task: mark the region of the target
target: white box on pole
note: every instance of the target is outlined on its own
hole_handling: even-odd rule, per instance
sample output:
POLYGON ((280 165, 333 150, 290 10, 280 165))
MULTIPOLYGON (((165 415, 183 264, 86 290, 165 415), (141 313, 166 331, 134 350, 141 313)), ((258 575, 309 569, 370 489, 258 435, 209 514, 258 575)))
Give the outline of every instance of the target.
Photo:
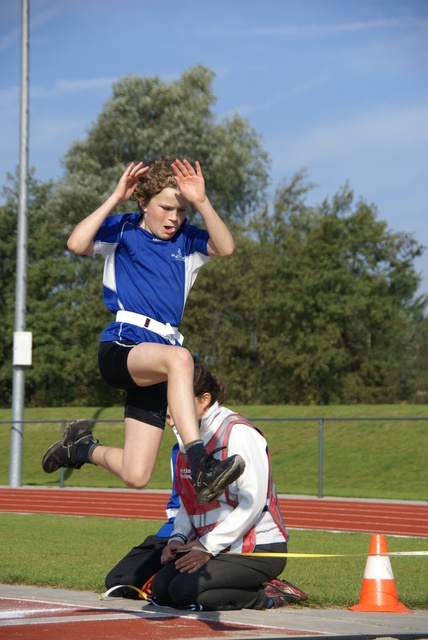
POLYGON ((22 366, 28 366, 32 364, 32 332, 16 331, 14 332, 13 351, 13 365, 22 366))

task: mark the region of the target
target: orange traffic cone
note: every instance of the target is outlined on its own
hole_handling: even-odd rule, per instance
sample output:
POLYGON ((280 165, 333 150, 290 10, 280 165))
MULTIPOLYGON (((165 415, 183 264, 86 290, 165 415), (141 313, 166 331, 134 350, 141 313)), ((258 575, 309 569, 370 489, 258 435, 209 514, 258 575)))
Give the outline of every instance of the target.
POLYGON ((364 575, 361 591, 359 604, 348 608, 353 611, 370 612, 414 613, 404 606, 398 599, 394 578, 384 535, 372 535, 364 575))

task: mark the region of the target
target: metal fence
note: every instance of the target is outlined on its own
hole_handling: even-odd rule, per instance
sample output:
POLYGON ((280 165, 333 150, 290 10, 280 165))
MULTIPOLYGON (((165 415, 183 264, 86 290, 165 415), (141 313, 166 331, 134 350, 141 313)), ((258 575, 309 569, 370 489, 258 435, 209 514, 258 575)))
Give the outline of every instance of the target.
POLYGON ((409 421, 424 421, 428 422, 428 417, 354 417, 350 418, 340 417, 329 418, 329 417, 310 418, 304 417, 306 418, 250 418, 250 422, 265 421, 301 422, 318 422, 318 498, 323 498, 323 479, 324 435, 324 426, 326 422, 356 422, 363 421, 367 422, 376 421, 400 421, 404 422, 409 421))
MULTIPOLYGON (((271 417, 265 418, 247 418, 251 423, 264 422, 314 422, 318 423, 318 498, 323 498, 323 476, 324 472, 323 468, 324 448, 324 427, 327 422, 374 422, 385 421, 408 422, 423 421, 428 422, 428 416, 424 417, 387 417, 353 417, 349 418, 343 417, 307 417, 299 418, 293 417, 287 418, 283 417, 275 418, 271 417)), ((63 435, 66 425, 71 420, 25 420, 15 424, 37 424, 42 423, 59 424, 61 427, 61 432, 63 435)), ((86 421, 96 424, 119 423, 120 419, 94 419, 86 421)), ((64 468, 60 469, 60 488, 64 487, 64 468)), ((12 421, 0 421, 0 424, 6 424, 10 425, 12 421)))

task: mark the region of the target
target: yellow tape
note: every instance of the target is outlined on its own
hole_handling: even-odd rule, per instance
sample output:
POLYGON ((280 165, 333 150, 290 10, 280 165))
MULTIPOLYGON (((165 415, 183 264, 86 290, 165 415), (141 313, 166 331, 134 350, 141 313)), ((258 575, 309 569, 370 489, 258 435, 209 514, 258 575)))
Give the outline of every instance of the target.
MULTIPOLYGON (((294 553, 288 552, 284 553, 266 552, 250 552, 246 553, 234 552, 222 552, 231 555, 267 557, 279 557, 302 558, 315 558, 338 557, 348 557, 367 556, 367 553, 355 554, 345 554, 303 553, 294 553)), ((375 556, 428 556, 428 551, 408 551, 406 552, 387 552, 385 553, 369 554, 375 556)), ((210 551, 204 548, 198 547, 194 547, 183 551, 179 549, 176 550, 177 553, 188 553, 191 551, 196 550, 210 554, 210 551)))
POLYGON ((132 585, 124 585, 120 584, 122 585, 117 585, 111 588, 104 593, 102 594, 98 594, 98 600, 102 600, 108 596, 113 592, 118 589, 125 587, 132 589, 139 593, 140 597, 141 597, 146 600, 147 600, 147 596, 145 592, 132 585))
POLYGON ((407 552, 392 552, 381 555, 401 556, 421 556, 428 555, 428 551, 411 551, 407 552))

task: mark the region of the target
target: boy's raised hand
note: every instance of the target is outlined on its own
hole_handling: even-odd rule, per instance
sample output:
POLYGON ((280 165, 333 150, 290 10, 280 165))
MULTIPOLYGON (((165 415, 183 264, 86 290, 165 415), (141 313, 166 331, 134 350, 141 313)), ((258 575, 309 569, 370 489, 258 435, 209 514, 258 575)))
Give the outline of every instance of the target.
POLYGON ((174 172, 176 181, 179 189, 184 198, 197 209, 199 205, 203 203, 206 198, 205 183, 199 162, 195 162, 196 172, 189 162, 185 158, 182 162, 177 158, 173 164, 171 165, 174 172))
POLYGON ((119 202, 125 202, 130 199, 138 183, 138 179, 149 170, 148 166, 143 167, 143 162, 139 162, 136 166, 133 161, 123 173, 119 181, 115 190, 115 195, 119 202))

